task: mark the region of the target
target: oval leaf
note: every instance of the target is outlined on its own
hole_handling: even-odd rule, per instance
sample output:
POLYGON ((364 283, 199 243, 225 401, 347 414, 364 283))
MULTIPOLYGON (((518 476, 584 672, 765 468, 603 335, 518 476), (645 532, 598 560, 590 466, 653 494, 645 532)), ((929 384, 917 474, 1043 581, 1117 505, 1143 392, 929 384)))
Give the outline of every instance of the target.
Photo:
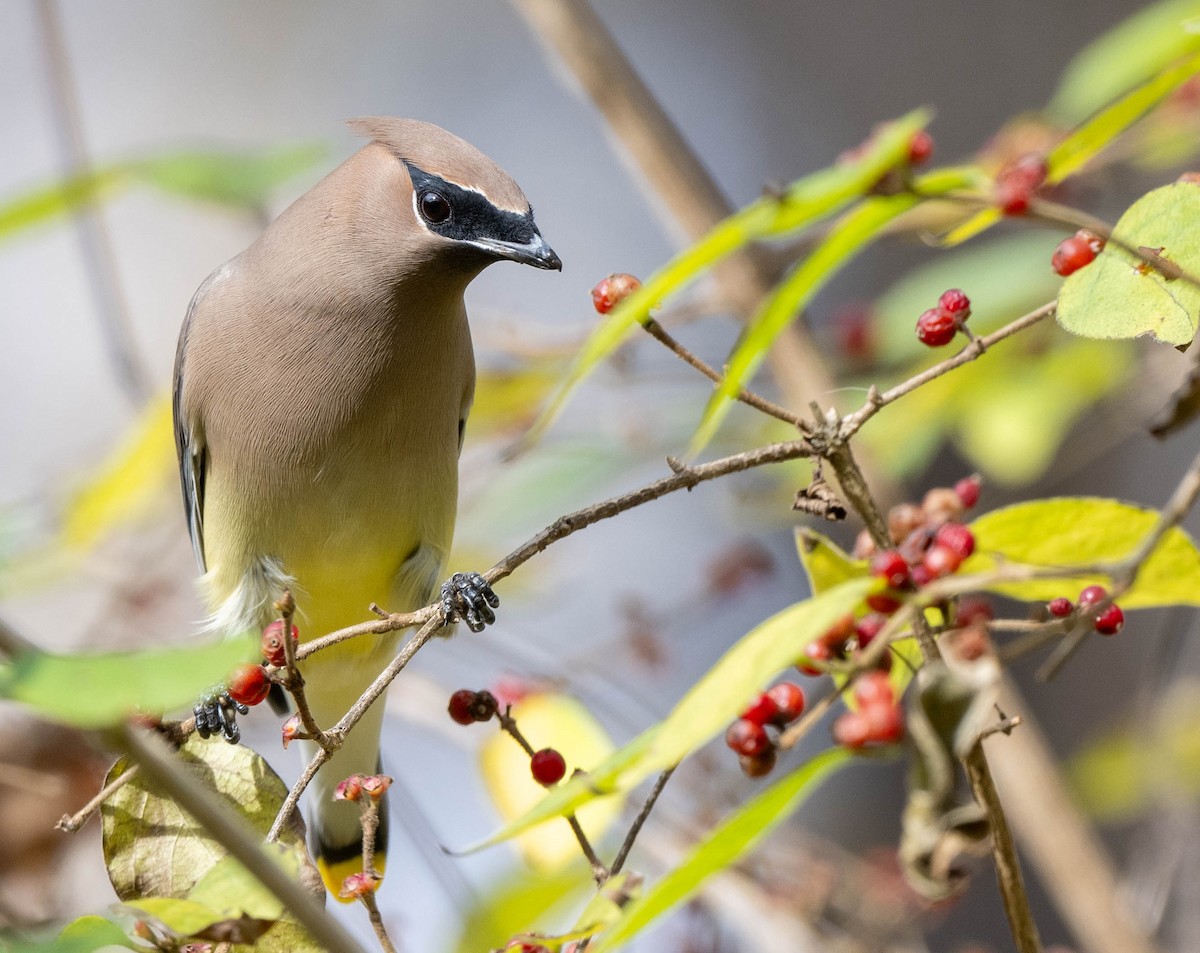
MULTIPOLYGON (((1188 280, 1170 277, 1144 263, 1142 259, 1110 241, 1095 261, 1066 278, 1060 293, 1057 318, 1060 325, 1072 333, 1091 338, 1134 338, 1145 334, 1172 345, 1188 345, 1195 337, 1200 316, 1200 288, 1188 280)), ((1200 275, 1200 230, 1195 226, 1200 219, 1200 185, 1180 183, 1154 190, 1141 198, 1122 215, 1114 230, 1114 237, 1130 248, 1162 249, 1162 257, 1192 276, 1200 275)))
MULTIPOLYGON (((970 524, 976 538, 977 551, 963 566, 963 573, 985 573, 1005 563, 1064 568, 1086 564, 1117 563, 1134 553, 1160 518, 1158 512, 1106 498, 1054 498, 1020 504, 990 512, 970 524)), ((1142 566, 1134 585, 1119 600, 1125 609, 1175 605, 1200 605, 1200 551, 1184 531, 1173 527, 1142 566)), ((1104 576, 1082 574, 1065 579, 1047 579, 988 585, 989 590, 1023 600, 1040 601, 1062 596, 1073 597, 1066 587, 1108 583, 1104 576)))
MULTIPOLYGON (((230 896, 228 878, 241 882, 224 862, 229 854, 172 800, 150 788, 139 775, 112 794, 101 808, 104 859, 115 891, 123 901, 136 902, 145 897, 185 899, 196 889, 195 901, 223 913, 241 912, 237 898, 230 896)), ((182 768, 195 777, 195 783, 213 789, 265 837, 287 794, 287 787, 261 757, 244 745, 229 745, 218 739, 203 740, 193 734, 177 752, 182 768)), ((307 862, 299 823, 283 832, 281 842, 292 856, 288 863, 296 869, 307 862)), ((246 892, 244 899, 250 913, 274 910, 258 889, 246 892)), ((107 784, 126 770, 126 761, 119 761, 108 774, 107 784)))

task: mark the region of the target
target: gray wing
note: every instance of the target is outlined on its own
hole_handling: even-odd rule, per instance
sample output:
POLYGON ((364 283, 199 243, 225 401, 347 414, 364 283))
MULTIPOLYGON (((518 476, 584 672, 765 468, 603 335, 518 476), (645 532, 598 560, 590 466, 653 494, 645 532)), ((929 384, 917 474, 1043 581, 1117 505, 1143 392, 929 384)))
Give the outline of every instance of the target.
POLYGON ((185 419, 182 407, 186 368, 186 354, 189 332, 201 300, 213 280, 211 275, 199 288, 189 305, 180 333, 173 374, 173 410, 174 434, 179 466, 182 492, 189 533, 200 569, 205 570, 203 535, 203 509, 207 453, 199 420, 185 419))

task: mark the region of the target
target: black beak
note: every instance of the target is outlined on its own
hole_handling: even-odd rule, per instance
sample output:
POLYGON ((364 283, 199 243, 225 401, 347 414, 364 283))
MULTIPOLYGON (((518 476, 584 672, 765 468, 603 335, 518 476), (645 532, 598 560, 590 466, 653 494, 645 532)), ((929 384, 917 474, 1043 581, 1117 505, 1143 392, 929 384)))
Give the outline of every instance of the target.
POLYGON ((510 260, 542 269, 562 271, 561 259, 536 231, 527 243, 517 243, 491 238, 479 238, 472 241, 473 244, 499 258, 510 260))

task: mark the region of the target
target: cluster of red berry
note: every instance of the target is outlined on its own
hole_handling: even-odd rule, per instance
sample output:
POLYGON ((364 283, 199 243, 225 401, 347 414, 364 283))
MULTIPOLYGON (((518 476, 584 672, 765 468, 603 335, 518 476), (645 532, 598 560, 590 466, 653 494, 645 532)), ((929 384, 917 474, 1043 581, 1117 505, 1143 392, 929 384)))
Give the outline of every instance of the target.
POLYGON ((776 742, 767 731, 768 726, 782 730, 800 717, 805 707, 804 691, 794 683, 782 682, 760 694, 730 726, 725 735, 726 745, 738 755, 741 768, 749 777, 760 777, 770 772, 776 763, 776 742))
POLYGON ((949 289, 940 296, 937 306, 922 313, 917 320, 916 331, 918 339, 924 344, 930 347, 942 347, 949 343, 963 326, 971 314, 970 299, 960 289, 949 289))
MULTIPOLYGON (((256 706, 267 698, 272 684, 270 676, 264 665, 245 663, 237 666, 231 672, 226 685, 228 695, 235 701, 248 706, 256 706)), ((283 637, 283 621, 275 620, 264 629, 261 641, 261 649, 265 664, 281 668, 287 661, 283 637)), ((299 635, 298 626, 292 625, 290 629, 293 646, 297 643, 299 635)))
MULTIPOLYGON (((1097 585, 1085 587, 1079 594, 1077 606, 1064 597, 1055 598, 1047 604, 1047 610, 1053 616, 1059 618, 1067 618, 1079 612, 1087 612, 1091 607, 1099 604, 1108 598, 1108 592, 1104 587, 1097 585)), ((1115 602, 1110 604, 1093 617, 1093 624, 1096 632, 1105 636, 1115 635, 1123 628, 1125 619, 1123 611, 1115 602)))
POLYGON ((1065 277, 1091 263, 1104 248, 1106 242, 1094 233, 1086 229, 1080 229, 1074 235, 1062 240, 1056 248, 1051 259, 1052 268, 1058 274, 1065 277))
MULTIPOLYGON (((461 725, 489 721, 499 713, 499 702, 492 692, 485 690, 479 691, 461 689, 454 692, 449 699, 448 712, 453 721, 461 725)), ((547 747, 531 753, 530 769, 534 780, 547 787, 557 784, 566 774, 566 763, 564 758, 556 749, 547 747)))
POLYGON ((870 671, 861 675, 854 684, 854 697, 858 706, 857 710, 848 711, 839 716, 833 723, 832 732, 835 742, 849 748, 858 749, 868 745, 885 745, 898 743, 904 737, 904 717, 886 673, 882 671, 870 671))

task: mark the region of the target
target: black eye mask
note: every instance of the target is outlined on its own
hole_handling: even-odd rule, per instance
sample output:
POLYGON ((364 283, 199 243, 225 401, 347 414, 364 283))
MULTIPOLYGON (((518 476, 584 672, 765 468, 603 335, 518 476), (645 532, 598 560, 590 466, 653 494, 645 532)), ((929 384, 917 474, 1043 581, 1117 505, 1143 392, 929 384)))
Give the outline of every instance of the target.
POLYGON ((421 222, 431 231, 451 240, 467 242, 486 238, 522 245, 531 242, 537 233, 532 217, 532 210, 524 215, 496 208, 480 193, 463 188, 425 171, 409 162, 405 162, 413 185, 419 212, 421 195, 427 191, 436 192, 450 204, 451 214, 444 222, 433 223, 421 215, 421 222))

